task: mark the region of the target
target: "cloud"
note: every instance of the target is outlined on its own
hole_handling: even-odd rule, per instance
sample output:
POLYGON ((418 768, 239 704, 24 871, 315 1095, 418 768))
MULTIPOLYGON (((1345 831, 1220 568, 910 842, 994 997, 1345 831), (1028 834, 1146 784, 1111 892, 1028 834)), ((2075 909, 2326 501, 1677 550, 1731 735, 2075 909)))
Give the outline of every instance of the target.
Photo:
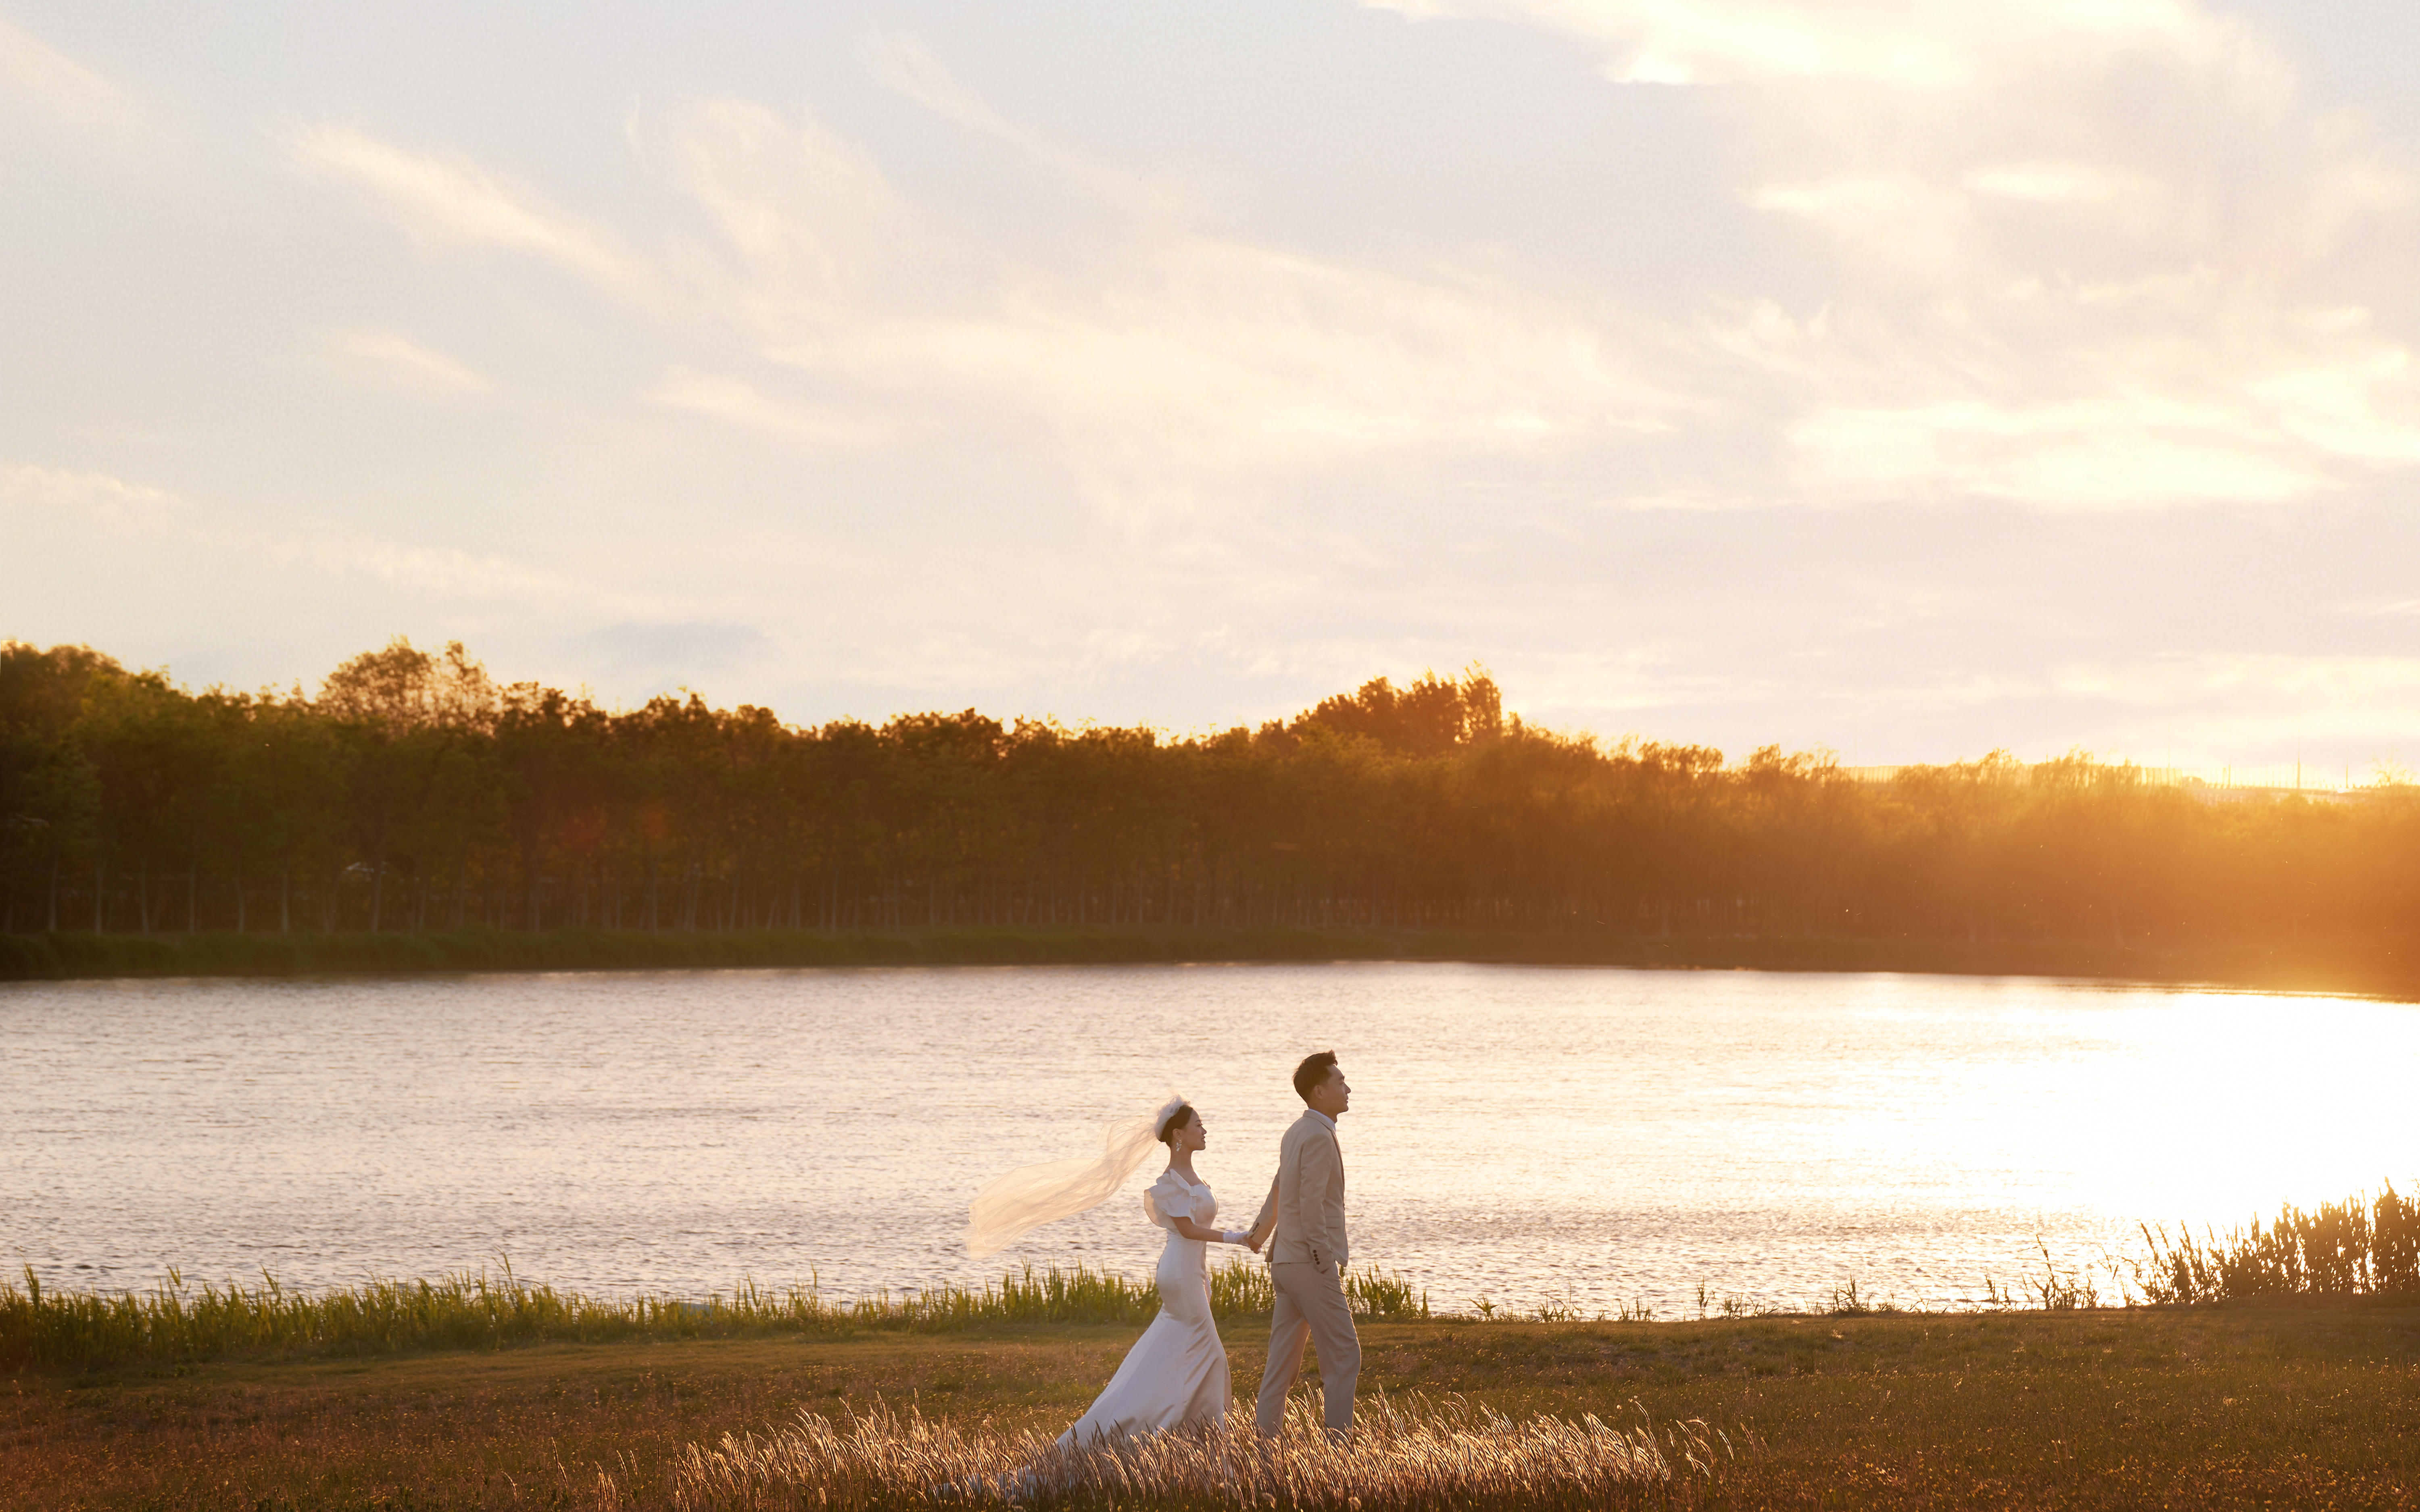
POLYGON ((1187 197, 1179 186, 1156 180, 1128 167, 1109 165, 1064 147, 1042 133, 1004 116, 951 73, 946 65, 917 38, 900 33, 879 32, 869 39, 866 50, 867 69, 876 79, 937 116, 1010 147, 1020 161, 1069 190, 1104 203, 1123 205, 1134 212, 1160 216, 1187 215, 1187 197))
POLYGON ((2420 462, 2420 401, 2402 271, 2420 252, 2409 168, 2350 119, 2305 101, 2288 63, 2246 23, 2186 0, 1373 0, 1419 18, 1481 17, 1549 29, 1596 47, 1613 79, 1709 85, 1699 114, 1721 136, 1741 201, 1771 217, 1778 245, 1823 302, 1788 315, 1761 300, 1711 305, 1699 339, 1765 376, 1750 404, 1782 444, 1766 494, 1814 502, 1995 498, 2062 511, 2287 503, 2318 497, 2420 462))
MULTIPOLYGON (((1161 196, 1085 192, 1080 235, 1030 249, 997 248, 898 194, 868 156, 812 121, 741 101, 716 101, 651 121, 645 157, 671 186, 693 197, 720 232, 721 274, 705 291, 761 355, 861 404, 954 417, 923 422, 1052 437, 1101 490, 1161 494, 1195 484, 1373 455, 1522 453, 1636 435, 1667 424, 1676 397, 1641 377, 1605 309, 1575 306, 1484 274, 1441 268, 1406 272, 1311 256, 1200 228, 1161 196)), ((691 378, 674 385, 680 402, 779 424, 781 417, 743 388, 691 378)), ((927 59, 918 86, 936 91, 927 59)), ((1110 176, 1068 175, 1087 186, 1110 176)))
MULTIPOLYGON (((719 332, 726 349, 669 363, 644 399, 797 444, 865 448, 920 435, 951 435, 1041 458, 1116 514, 1140 517, 1180 509, 1234 485, 1391 456, 1522 455, 1617 444, 1663 429, 1693 400, 1644 374, 1641 352, 1655 342, 1600 300, 1569 288, 1543 294, 1492 269, 1382 267, 1304 254, 1209 228, 1183 195, 1066 151, 1000 116, 911 39, 878 38, 869 56, 878 75, 944 119, 1006 146, 1066 198, 1060 229, 1022 242, 1002 239, 899 192, 869 151, 807 115, 729 99, 641 111, 629 133, 644 167, 698 212, 689 227, 629 237, 594 226, 476 162, 406 149, 345 125, 302 125, 282 136, 292 163, 349 191, 427 245, 532 255, 620 295, 633 317, 658 323, 691 351, 719 332)), ((385 337, 365 354, 436 380, 442 369, 385 337)))
POLYGON ((2154 708, 2249 694, 2273 703, 2305 704, 2317 709, 2409 710, 2395 722, 2420 722, 2420 657, 2381 656, 2310 656, 2216 653, 2118 663, 2081 663, 2057 671, 2051 680, 2052 690, 2136 707, 2154 708))
POLYGON ((0 507, 50 519, 75 518, 119 532, 149 533, 182 526, 193 517, 193 508, 184 499, 163 489, 129 482, 105 474, 20 465, 0 467, 0 507))
POLYGON ((167 144, 164 127, 133 91, 71 60, 5 20, 0 20, 0 162, 16 150, 44 142, 96 151, 121 161, 154 157, 167 144))
MULTIPOLYGON (((879 449, 929 436, 1055 471, 1121 519, 1185 516, 1350 468, 1584 467, 1604 480, 1583 491, 1630 508, 1993 499, 2055 511, 2290 505, 2420 463, 2420 404, 2402 270, 2420 251, 2405 168, 2356 128, 2301 102, 2289 70, 2245 27, 2180 0, 2040 4, 1735 4, 1721 0, 1405 0, 1419 17, 1482 16, 1544 26, 1591 40, 1615 76, 1725 84, 1705 105, 1757 235, 1809 291, 1792 306, 1713 273, 1645 309, 1503 259, 1408 264, 1310 253, 1226 226, 1175 185, 1086 158, 1004 116, 911 38, 876 37, 867 66, 904 96, 1030 166, 1053 203, 1009 236, 900 189, 871 150, 808 114, 730 98, 640 110, 628 133, 643 167, 693 214, 645 235, 604 229, 475 162, 406 149, 340 124, 296 128, 283 138, 293 162, 352 192, 427 245, 530 255, 607 291, 679 349, 639 398, 797 447, 879 449), (2250 144, 2214 163, 2209 142, 2250 144)), ((386 365, 442 380, 396 347, 386 365)))
POLYGON ((584 608, 628 607, 628 596, 557 571, 532 566, 499 555, 422 546, 345 532, 287 534, 256 532, 256 546, 270 561, 326 576, 357 578, 449 598, 584 608))
POLYGON ((406 587, 443 597, 541 605, 626 615, 664 612, 672 603, 659 592, 624 590, 582 575, 526 564, 503 555, 422 546, 318 523, 302 529, 271 528, 205 509, 174 491, 105 474, 26 465, 0 465, 0 518, 21 514, 26 525, 51 527, 54 540, 98 532, 183 552, 193 559, 268 563, 321 577, 360 579, 406 587))
POLYGON ((2135 176, 2085 163, 2047 162, 1997 163, 1975 169, 1963 180, 1965 187, 1977 193, 2041 204, 2104 204, 2126 194, 2145 193, 2149 187, 2135 176))
POLYGON ((1761 81, 1826 79, 1935 89, 1970 85, 2009 45, 2055 31, 2073 45, 2102 52, 2155 41, 2198 40, 2203 23, 2190 6, 2169 0, 2055 0, 2013 4, 2005 0, 1364 0, 1373 8, 1393 10, 1414 18, 1481 17, 1538 24, 1589 40, 1604 50, 1607 75, 1619 83, 1714 85, 1761 81))
POLYGON ((282 134, 287 155, 296 167, 347 185, 420 240, 431 245, 500 248, 534 255, 574 270, 613 289, 631 290, 640 277, 640 264, 595 229, 488 171, 462 161, 410 151, 345 126, 319 124, 296 127, 282 134))
POLYGON ((1821 492, 1849 492, 1899 501, 1969 498, 2002 499, 2062 510, 2103 510, 2214 503, 2266 504, 2300 500, 2328 481, 2299 451, 2239 433, 2234 414, 2153 398, 2110 399, 2023 407, 1955 400, 1902 409, 1837 409, 1817 412, 1792 425, 1787 436, 1799 454, 1800 479, 1821 492))
POLYGON ((895 439, 899 427, 878 411, 855 411, 813 402, 776 398, 742 379, 702 372, 675 363, 648 396, 657 404, 707 417, 721 423, 815 448, 863 449, 895 439))
POLYGON ((377 329, 337 332, 332 342, 339 352, 357 361, 355 366, 385 382, 428 397, 458 398, 485 396, 494 392, 495 384, 483 375, 399 333, 377 329))
POLYGON ((2282 733, 2307 742, 2317 763, 2320 752, 2383 738, 2420 739, 2420 656, 2214 653, 2118 662, 2086 662, 2061 667, 2048 677, 2044 694, 2102 707, 2120 717, 2137 749, 2150 749, 2152 734, 2195 760, 2219 761, 2248 751, 2276 752, 2282 733))

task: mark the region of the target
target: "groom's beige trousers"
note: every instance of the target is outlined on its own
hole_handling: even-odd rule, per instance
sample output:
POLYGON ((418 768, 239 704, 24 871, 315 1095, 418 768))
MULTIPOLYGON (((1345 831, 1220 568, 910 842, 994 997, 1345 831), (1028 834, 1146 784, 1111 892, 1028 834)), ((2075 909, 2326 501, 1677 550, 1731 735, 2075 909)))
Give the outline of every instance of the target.
POLYGON ((1326 1427, 1332 1432, 1348 1433, 1353 1424, 1354 1396, 1361 1357, 1357 1338, 1337 1266, 1308 1261, 1271 1263, 1275 1298, 1267 1360, 1257 1405, 1256 1425, 1263 1437, 1274 1436, 1280 1427, 1288 1396, 1299 1373, 1306 1341, 1316 1347, 1323 1387, 1326 1427))

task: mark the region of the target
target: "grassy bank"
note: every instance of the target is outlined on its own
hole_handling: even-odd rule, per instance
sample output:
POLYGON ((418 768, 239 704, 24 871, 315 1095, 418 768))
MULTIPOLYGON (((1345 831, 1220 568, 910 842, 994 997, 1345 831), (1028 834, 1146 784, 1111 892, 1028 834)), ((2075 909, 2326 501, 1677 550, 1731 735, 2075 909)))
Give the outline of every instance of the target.
POLYGON ((411 933, 0 934, 0 980, 927 964, 1018 964, 1216 962, 1433 961, 1683 968, 2053 976, 2420 997, 2420 955, 2382 942, 2176 946, 2086 941, 1981 942, 1837 936, 1626 935, 1599 932, 1109 928, 942 928, 869 932, 773 931, 722 933, 469 930, 411 933))
MULTIPOLYGON (((2156 1298, 2200 1297, 2210 1304, 2102 1308, 2052 1274, 2033 1306, 1962 1314, 1869 1312, 1851 1296, 1829 1314, 1702 1317, 1695 1322, 1438 1317, 1400 1279, 1370 1270, 1353 1278, 1373 1431, 1339 1451, 1308 1427, 1264 1455, 1235 1421, 1225 1438, 1146 1444, 1117 1462, 1052 1461, 1047 1440, 1079 1413, 1156 1307, 1150 1285, 1084 1270, 1012 1273, 1000 1285, 827 1303, 810 1286, 705 1299, 598 1299, 485 1276, 297 1293, 271 1284, 111 1296, 0 1288, 0 1506, 848 1507, 921 1506, 936 1480, 978 1484, 1039 1463, 1075 1492, 1042 1504, 1149 1507, 1256 1507, 1418 1512, 1433 1507, 2420 1507, 2420 1304, 2412 1266, 2420 1206, 2391 1190, 2198 1240, 2157 1238, 2135 1278, 2156 1298)), ((1239 1260, 1213 1272, 1213 1300, 1239 1386, 1249 1397, 1266 1350, 1267 1273, 1239 1260)))
MULTIPOLYGON (((2285 1305, 1944 1316, 1778 1317, 1678 1323, 1365 1322, 1362 1394, 1464 1399, 1510 1414, 1666 1425, 1696 1419, 1761 1449, 1718 1482, 1683 1485, 1678 1503, 1742 1507, 2412 1507, 2420 1504, 2420 1305, 2408 1299, 2285 1305)), ((1137 1325, 1098 1323, 613 1343, 74 1373, 20 1372, 0 1384, 0 1504, 13 1508, 663 1505, 675 1462, 728 1434, 769 1433, 810 1411, 840 1421, 880 1401, 961 1430, 1056 1430, 1078 1414, 1132 1341, 1137 1325)), ((1223 1325, 1238 1389, 1249 1394, 1264 1358, 1265 1324, 1242 1319, 1223 1325)))
MULTIPOLYGON (((1147 1322, 1160 1305, 1155 1284, 1078 1266, 1011 1272, 998 1285, 944 1287, 831 1302, 811 1285, 767 1288, 752 1284, 701 1299, 655 1296, 599 1297, 485 1273, 308 1290, 287 1288, 270 1276, 257 1286, 189 1284, 177 1273, 148 1291, 105 1293, 47 1289, 28 1266, 22 1286, 0 1284, 0 1369, 85 1370, 130 1366, 178 1367, 231 1357, 292 1358, 378 1355, 429 1349, 504 1349, 540 1344, 655 1342, 889 1332, 951 1332, 988 1326, 1147 1322)), ((1209 1272, 1213 1311, 1220 1319, 1267 1315, 1274 1301, 1267 1268, 1235 1257, 1209 1272)), ((1347 1276, 1346 1292, 1357 1315, 1370 1318, 1428 1317, 1427 1299, 1398 1276, 1370 1267, 1347 1276)))

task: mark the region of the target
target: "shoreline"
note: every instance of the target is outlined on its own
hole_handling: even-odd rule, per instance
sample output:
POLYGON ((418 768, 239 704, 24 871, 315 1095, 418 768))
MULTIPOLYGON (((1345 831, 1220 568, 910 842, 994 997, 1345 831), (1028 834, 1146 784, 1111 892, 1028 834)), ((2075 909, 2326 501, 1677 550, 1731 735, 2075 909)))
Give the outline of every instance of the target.
POLYGON ((1039 927, 939 926, 882 931, 783 930, 690 933, 588 930, 308 933, 0 934, 0 981, 689 969, 764 969, 866 966, 1275 964, 1369 962, 2026 977, 2420 1000, 2420 948, 2374 941, 2169 945, 2052 940, 1974 942, 1886 937, 1702 934, 1631 935, 1594 931, 1382 931, 1275 926, 1241 929, 1073 926, 1039 927))

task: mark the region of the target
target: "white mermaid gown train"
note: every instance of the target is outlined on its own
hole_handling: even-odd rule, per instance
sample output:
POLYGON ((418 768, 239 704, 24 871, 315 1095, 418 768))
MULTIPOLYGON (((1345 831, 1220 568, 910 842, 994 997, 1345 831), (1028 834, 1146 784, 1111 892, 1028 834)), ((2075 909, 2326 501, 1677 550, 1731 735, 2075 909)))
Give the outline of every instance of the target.
POLYGON ((1162 1307, 1088 1412, 1058 1442, 1073 1446, 1224 1418, 1232 1394, 1228 1361, 1212 1316, 1206 1268, 1207 1242, 1186 1238, 1174 1230, 1171 1218, 1180 1214, 1207 1228, 1217 1214, 1217 1202, 1209 1188, 1169 1170, 1145 1193, 1144 1207, 1153 1223, 1169 1231, 1156 1276, 1162 1307))

